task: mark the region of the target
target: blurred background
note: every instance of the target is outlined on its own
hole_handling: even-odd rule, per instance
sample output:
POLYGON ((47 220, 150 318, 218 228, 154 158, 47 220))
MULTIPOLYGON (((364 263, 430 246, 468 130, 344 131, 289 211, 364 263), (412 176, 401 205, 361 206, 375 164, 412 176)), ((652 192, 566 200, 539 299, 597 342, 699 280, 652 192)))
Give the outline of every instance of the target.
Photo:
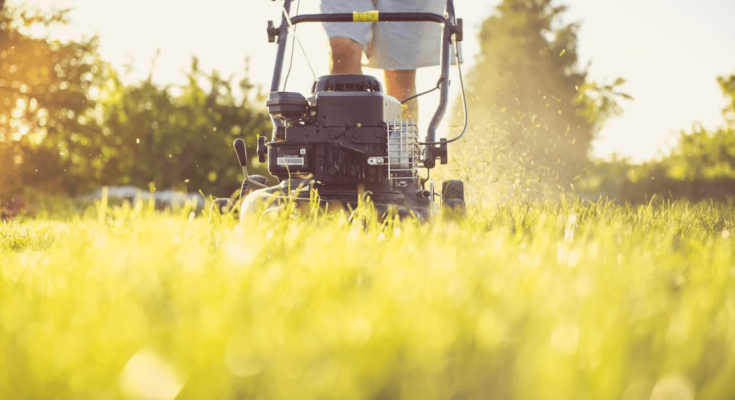
MULTIPOLYGON (((606 2, 601 0, 457 0, 457 13, 465 22, 463 70, 470 117, 468 133, 458 146, 450 148, 450 165, 438 168, 437 176, 452 176, 468 181, 469 201, 481 204, 546 197, 569 192, 590 198, 605 197, 636 203, 652 198, 723 199, 735 194, 735 23, 735 3, 728 0, 667 0, 606 2)), ((270 135, 270 122, 264 105, 271 79, 276 46, 267 42, 266 21, 279 20, 281 1, 212 0, 207 2, 159 0, 117 2, 86 0, 0 0, 0 208, 17 208, 29 193, 48 193, 76 197, 106 185, 126 185, 228 196, 239 186, 240 173, 231 144, 236 137, 244 138, 252 152, 257 135, 270 135)), ((308 92, 315 76, 328 73, 327 39, 320 24, 302 24, 297 30, 288 90, 308 92)), ((455 135, 462 125, 457 69, 452 75, 452 106, 441 133, 455 135)), ((420 126, 425 129, 438 101, 433 93, 420 99, 420 126)), ((418 72, 417 87, 420 91, 434 87, 439 69, 427 68, 418 72)), ((291 12, 318 13, 318 0, 295 1, 291 12)), ((252 156, 251 171, 266 172, 252 156)), ((381 71, 364 71, 382 78, 381 71)))

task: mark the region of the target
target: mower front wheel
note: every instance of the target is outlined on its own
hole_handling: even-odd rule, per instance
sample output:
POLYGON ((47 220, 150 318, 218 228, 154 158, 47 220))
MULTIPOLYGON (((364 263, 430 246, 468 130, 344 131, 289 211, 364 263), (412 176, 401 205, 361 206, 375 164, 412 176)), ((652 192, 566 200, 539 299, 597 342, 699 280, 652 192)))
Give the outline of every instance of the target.
POLYGON ((465 203, 464 183, 460 180, 450 180, 442 182, 442 208, 445 213, 464 215, 466 210, 465 203))
POLYGON ((212 203, 210 209, 210 224, 213 220, 213 217, 216 215, 217 220, 223 216, 237 216, 233 210, 234 204, 230 199, 224 198, 216 198, 212 203))

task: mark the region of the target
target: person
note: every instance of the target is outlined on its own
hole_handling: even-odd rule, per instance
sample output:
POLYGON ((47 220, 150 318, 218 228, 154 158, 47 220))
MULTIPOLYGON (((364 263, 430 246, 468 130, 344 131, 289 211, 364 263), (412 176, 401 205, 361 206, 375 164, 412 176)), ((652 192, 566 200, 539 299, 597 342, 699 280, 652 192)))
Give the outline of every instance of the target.
MULTIPOLYGON (((330 74, 362 74, 361 62, 363 51, 368 59, 368 67, 384 70, 386 93, 402 101, 416 93, 416 68, 439 65, 441 49, 442 25, 432 22, 350 22, 346 23, 323 23, 328 36, 331 50, 330 65, 330 74)), ((321 0, 321 13, 344 13, 373 11, 386 12, 430 12, 444 15, 446 0, 321 0)), ((418 122, 418 103, 415 99, 404 104, 403 118, 418 122)))

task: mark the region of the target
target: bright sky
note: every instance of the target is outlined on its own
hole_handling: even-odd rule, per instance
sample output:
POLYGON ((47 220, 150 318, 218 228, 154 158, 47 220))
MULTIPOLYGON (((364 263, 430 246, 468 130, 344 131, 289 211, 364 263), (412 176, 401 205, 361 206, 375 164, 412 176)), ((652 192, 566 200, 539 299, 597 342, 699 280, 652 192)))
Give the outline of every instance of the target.
MULTIPOLYGON (((627 80, 624 90, 636 99, 625 103, 623 116, 609 122, 594 143, 593 155, 604 157, 616 152, 639 162, 656 157, 674 144, 679 131, 699 122, 708 127, 719 126, 725 101, 716 83, 716 76, 735 73, 735 0, 565 0, 571 6, 565 20, 583 22, 579 34, 581 60, 590 62, 590 79, 611 81, 619 76, 627 80)), ((54 5, 74 8, 71 27, 54 35, 73 38, 99 33, 103 57, 118 66, 132 63, 134 71, 127 79, 139 79, 146 76, 157 49, 162 50, 154 71, 154 80, 163 83, 182 83, 192 55, 197 55, 204 70, 216 69, 226 75, 243 71, 245 57, 250 57, 250 79, 265 89, 270 87, 276 45, 267 43, 265 27, 268 20, 278 20, 282 1, 260 0, 124 0, 26 0, 31 4, 47 7, 54 5)), ((464 70, 469 68, 478 49, 475 37, 480 23, 500 0, 456 0, 457 15, 465 20, 464 70)), ((296 31, 318 76, 327 73, 327 41, 319 24, 302 24, 296 31)), ((313 79, 297 45, 296 60, 288 89, 308 92, 313 79)), ((433 87, 439 74, 436 67, 419 71, 417 89, 433 87)), ((421 126, 426 127, 436 103, 434 99, 428 98, 421 102, 421 126)), ((318 13, 318 0, 302 0, 301 13, 318 13)), ((8 0, 11 5, 24 0, 8 0)), ((379 71, 365 71, 379 76, 379 71)))

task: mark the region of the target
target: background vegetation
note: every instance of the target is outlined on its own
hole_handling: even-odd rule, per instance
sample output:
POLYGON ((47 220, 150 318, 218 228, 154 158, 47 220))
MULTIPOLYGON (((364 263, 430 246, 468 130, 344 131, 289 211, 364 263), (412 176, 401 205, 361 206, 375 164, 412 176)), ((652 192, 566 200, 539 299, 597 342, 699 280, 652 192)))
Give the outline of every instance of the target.
MULTIPOLYGON (((196 191, 225 197, 237 189, 239 172, 230 146, 235 137, 244 137, 251 152, 257 136, 270 134, 269 120, 263 106, 263 95, 245 78, 238 82, 214 72, 201 71, 195 58, 186 72, 187 83, 181 86, 159 86, 149 78, 139 82, 123 83, 119 73, 97 55, 98 39, 93 37, 67 42, 31 35, 37 28, 67 23, 69 10, 37 10, 1 6, 0 13, 0 208, 18 208, 18 200, 28 197, 30 191, 76 196, 104 185, 131 185, 146 189, 152 184, 161 189, 196 191)), ((454 164, 437 175, 459 177, 469 182, 470 198, 500 201, 555 198, 562 191, 593 197, 604 196, 625 201, 644 202, 654 196, 697 200, 730 197, 734 175, 735 75, 717 78, 730 104, 723 112, 723 127, 711 132, 697 126, 682 132, 678 147, 664 158, 640 166, 618 159, 603 161, 589 159, 591 141, 607 119, 621 113, 620 102, 633 99, 622 91, 623 77, 607 83, 591 81, 577 57, 577 23, 563 23, 565 7, 548 0, 503 0, 484 22, 479 37, 481 50, 473 68, 467 74, 471 142, 462 142, 451 151, 454 164)), ((250 169, 265 173, 256 163, 250 169)))
POLYGON ((86 38, 78 42, 63 43, 53 39, 34 37, 27 33, 36 25, 48 26, 67 22, 68 12, 64 10, 51 12, 3 7, 0 11, 0 171, 0 200, 7 200, 28 188, 73 196, 103 185, 132 185, 145 189, 152 183, 163 189, 198 191, 227 197, 238 185, 238 171, 231 145, 235 137, 243 137, 253 147, 257 136, 270 133, 269 118, 260 105, 263 100, 247 79, 234 83, 216 72, 204 73, 194 58, 187 74, 188 83, 182 87, 158 86, 151 79, 123 85, 118 72, 97 56, 97 38, 86 38))
POLYGON ((667 155, 657 160, 640 165, 634 165, 625 160, 600 161, 591 166, 580 183, 583 190, 590 194, 602 195, 629 202, 644 202, 655 196, 661 198, 699 200, 712 199, 723 200, 735 196, 735 74, 725 77, 718 77, 717 80, 724 96, 728 101, 726 107, 722 110, 723 118, 722 124, 719 128, 709 131, 695 124, 689 131, 681 131, 676 147, 667 155))

